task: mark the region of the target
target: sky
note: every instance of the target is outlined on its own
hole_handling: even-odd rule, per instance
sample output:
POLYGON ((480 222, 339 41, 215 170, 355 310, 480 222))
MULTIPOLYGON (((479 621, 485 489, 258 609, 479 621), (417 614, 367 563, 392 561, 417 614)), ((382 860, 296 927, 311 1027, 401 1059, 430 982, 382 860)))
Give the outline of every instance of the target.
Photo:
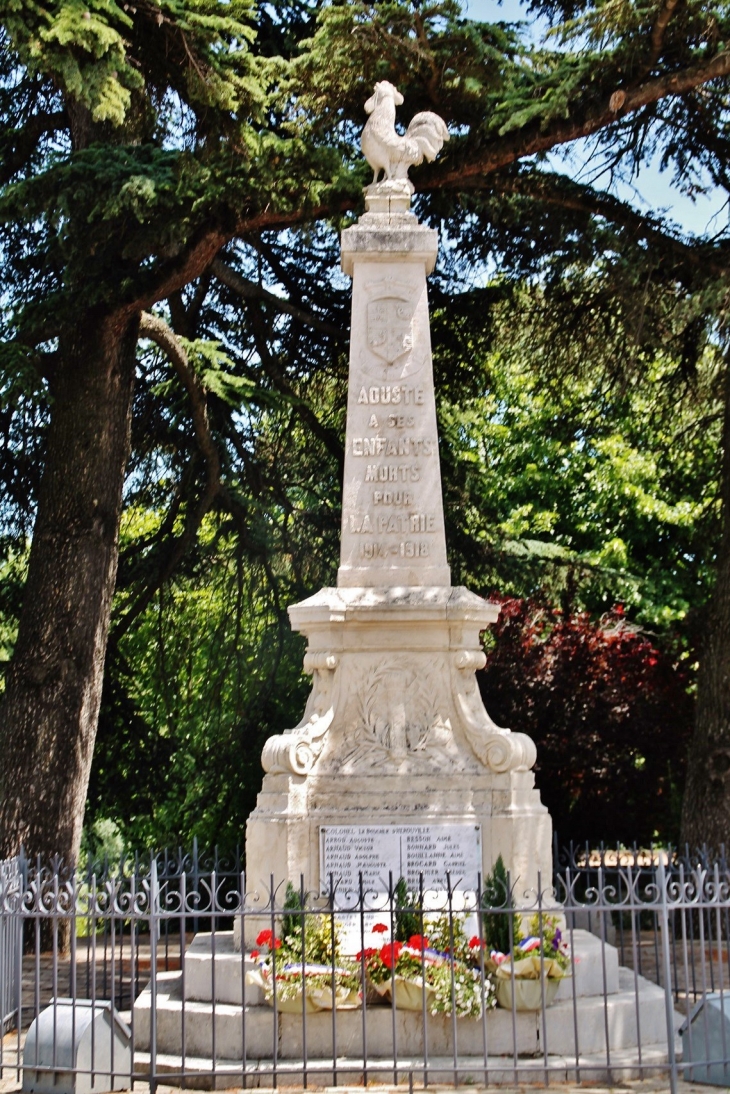
MULTIPOLYGON (((694 235, 713 234, 725 228, 730 219, 726 205, 727 197, 722 191, 713 188, 710 179, 706 180, 708 192, 693 199, 673 185, 671 170, 660 172, 656 163, 650 164, 629 184, 619 182, 611 186, 607 173, 594 178, 595 172, 588 167, 589 142, 580 141, 549 156, 551 166, 583 182, 591 182, 596 188, 607 189, 643 212, 650 210, 665 213, 686 232, 694 235)), ((465 11, 470 18, 491 22, 523 20, 533 24, 536 38, 542 33, 527 13, 525 4, 517 0, 463 0, 465 11)))

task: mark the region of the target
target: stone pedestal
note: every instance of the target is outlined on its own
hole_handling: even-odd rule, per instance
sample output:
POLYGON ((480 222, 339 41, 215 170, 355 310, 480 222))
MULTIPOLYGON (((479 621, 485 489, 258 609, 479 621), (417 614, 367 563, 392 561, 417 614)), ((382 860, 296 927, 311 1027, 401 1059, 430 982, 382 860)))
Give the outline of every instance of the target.
POLYGON ((534 787, 535 748, 529 737, 495 726, 483 706, 474 672, 485 664, 479 633, 498 617, 498 607, 461 588, 452 588, 447 564, 425 275, 434 268, 437 233, 420 225, 409 210, 411 183, 401 180, 368 187, 365 216, 342 235, 342 268, 353 277, 352 325, 339 583, 288 609, 293 627, 309 639, 304 668, 314 676, 312 692, 300 725, 267 741, 261 758, 267 775, 247 827, 246 864, 249 888, 268 889, 270 877, 320 889, 319 832, 323 825, 424 825, 469 822, 480 825, 484 875, 490 871, 500 853, 516 884, 516 894, 552 883, 551 821, 534 787))
POLYGON ((241 1088, 244 1069, 250 1086, 271 1086, 274 1056, 280 1085, 301 1086, 305 1067, 312 1086, 363 1085, 365 1079, 390 1081, 395 1060, 403 1073, 423 1074, 427 1057, 432 1079, 439 1087, 457 1065, 460 1083, 484 1086, 486 1068, 490 1085, 515 1086, 515 1058, 519 1057, 520 1081, 531 1080, 544 1085, 546 1065, 555 1082, 609 1082, 646 1077, 654 1067, 666 1076, 667 1036, 664 990, 618 964, 618 951, 582 930, 572 932, 573 976, 561 981, 555 1001, 544 1013, 493 1009, 486 1014, 487 1041, 481 1021, 372 1006, 363 1009, 306 1014, 274 1013, 244 980, 249 961, 235 951, 232 934, 216 934, 214 994, 210 935, 197 937, 185 956, 185 972, 158 973, 154 998, 149 984, 134 1003, 135 1072, 150 1070, 151 1018, 155 1008, 156 1075, 168 1075, 176 1087, 226 1089, 241 1088))

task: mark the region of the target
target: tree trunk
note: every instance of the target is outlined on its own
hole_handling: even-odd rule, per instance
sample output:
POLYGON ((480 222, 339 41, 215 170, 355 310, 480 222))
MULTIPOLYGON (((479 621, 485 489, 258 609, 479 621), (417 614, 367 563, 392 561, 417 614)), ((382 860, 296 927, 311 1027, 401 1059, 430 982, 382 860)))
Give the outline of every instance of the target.
POLYGON ((116 575, 122 490, 128 453, 138 319, 88 315, 61 341, 58 369, 51 382, 52 401, 48 443, 18 635, 0 715, 0 859, 16 853, 22 843, 29 855, 62 855, 69 864, 77 859, 100 702, 109 620, 116 575))
POLYGON ((726 372, 721 495, 723 530, 716 568, 716 581, 709 607, 706 638, 701 651, 694 733, 690 747, 682 813, 682 842, 696 849, 704 844, 718 852, 723 843, 730 850, 730 369, 726 372))

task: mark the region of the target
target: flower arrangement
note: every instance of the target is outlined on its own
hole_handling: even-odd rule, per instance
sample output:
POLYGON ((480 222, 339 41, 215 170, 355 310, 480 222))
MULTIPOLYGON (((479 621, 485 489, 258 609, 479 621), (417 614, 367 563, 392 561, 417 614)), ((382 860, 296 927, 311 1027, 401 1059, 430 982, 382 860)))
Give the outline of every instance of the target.
POLYGON ((272 1006, 275 998, 279 1011, 301 1013, 303 1008, 311 1012, 334 1008, 351 1009, 360 1005, 360 967, 354 962, 340 956, 339 925, 328 915, 305 913, 285 917, 283 926, 287 933, 278 939, 271 929, 261 931, 255 940, 257 948, 249 954, 257 963, 257 968, 247 973, 247 982, 262 987, 267 1002, 272 1006))
POLYGON ((568 972, 570 965, 570 952, 555 916, 535 914, 529 921, 530 935, 524 939, 518 931, 511 954, 492 950, 486 962, 487 967, 494 975, 497 1000, 502 1007, 511 1008, 514 1000, 517 1010, 528 1010, 541 1009, 544 989, 546 1006, 553 1001, 560 981, 568 972), (528 988, 527 983, 534 985, 528 988))
MULTIPOLYGON (((467 943, 462 923, 455 917, 442 916, 429 926, 430 937, 415 933, 405 943, 397 940, 385 941, 382 946, 364 950, 356 957, 364 966, 366 979, 372 994, 386 1001, 394 1001, 397 1008, 419 1010, 424 1006, 433 1015, 454 1013, 459 1017, 481 1017, 483 1006, 492 1007, 496 1001, 490 977, 483 972, 481 957, 482 943, 478 938, 467 943)), ((388 926, 381 923, 372 928, 375 933, 390 934, 388 926)))

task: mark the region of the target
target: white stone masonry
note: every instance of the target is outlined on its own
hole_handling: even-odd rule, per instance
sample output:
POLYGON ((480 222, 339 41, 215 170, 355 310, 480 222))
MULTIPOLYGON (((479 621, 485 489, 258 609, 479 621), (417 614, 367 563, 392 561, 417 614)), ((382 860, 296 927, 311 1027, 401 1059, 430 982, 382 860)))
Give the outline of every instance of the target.
MULTIPOLYGON (((352 319, 340 562, 336 588, 326 588, 288 610, 293 627, 308 638, 304 667, 313 677, 312 691, 300 725, 268 739, 261 759, 267 775, 247 827, 246 864, 249 888, 266 891, 271 877, 318 891, 321 885, 320 831, 323 826, 423 826, 424 847, 439 829, 471 832, 486 876, 500 853, 516 884, 516 896, 552 882, 551 821, 534 785, 535 748, 528 736, 495 726, 484 707, 474 672, 486 664, 479 634, 498 617, 498 607, 451 583, 446 550, 426 281, 436 262, 437 232, 419 224, 409 207, 413 188, 402 165, 417 162, 418 148, 432 159, 444 138, 435 115, 419 115, 403 138, 393 128, 398 92, 385 82, 377 88, 362 145, 376 174, 385 170, 385 180, 366 188, 366 213, 342 234, 342 266, 353 279, 352 319)), ((462 848, 452 862, 474 861, 462 848)), ((383 860, 383 874, 400 866, 383 860)))

